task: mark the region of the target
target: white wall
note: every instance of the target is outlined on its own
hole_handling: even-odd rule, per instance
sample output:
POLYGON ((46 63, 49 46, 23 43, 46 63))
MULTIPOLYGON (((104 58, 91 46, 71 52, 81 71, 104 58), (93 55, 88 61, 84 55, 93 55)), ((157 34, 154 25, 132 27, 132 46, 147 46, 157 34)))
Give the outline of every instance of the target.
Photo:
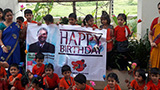
POLYGON ((146 32, 147 28, 150 29, 150 27, 152 20, 156 17, 160 16, 158 12, 157 5, 160 1, 160 0, 138 0, 138 16, 137 14, 138 18, 138 19, 142 19, 142 22, 140 23, 138 23, 137 28, 137 32, 138 38, 140 38, 144 36, 146 32))
POLYGON ((7 8, 9 8, 13 11, 14 15, 14 22, 16 18, 17 17, 19 17, 17 16, 22 15, 20 9, 20 5, 18 4, 18 0, 0 0, 0 8, 4 9, 3 10, 7 8))

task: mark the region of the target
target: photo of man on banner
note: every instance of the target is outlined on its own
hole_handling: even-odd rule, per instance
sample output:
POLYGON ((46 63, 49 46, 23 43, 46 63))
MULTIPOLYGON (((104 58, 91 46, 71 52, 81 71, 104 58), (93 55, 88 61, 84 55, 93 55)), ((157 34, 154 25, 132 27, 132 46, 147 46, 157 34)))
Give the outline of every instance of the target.
POLYGON ((48 33, 47 29, 42 27, 43 28, 41 28, 37 31, 38 41, 29 45, 29 50, 27 51, 32 52, 38 52, 41 51, 39 52, 50 53, 55 53, 55 46, 52 44, 48 42, 46 42, 47 37, 48 33))

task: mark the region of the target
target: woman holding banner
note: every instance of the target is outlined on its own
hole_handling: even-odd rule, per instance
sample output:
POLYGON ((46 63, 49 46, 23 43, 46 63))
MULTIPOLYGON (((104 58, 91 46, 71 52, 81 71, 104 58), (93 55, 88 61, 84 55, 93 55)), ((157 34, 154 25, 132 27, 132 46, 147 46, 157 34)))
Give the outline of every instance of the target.
POLYGON ((19 33, 20 29, 17 23, 16 23, 12 21, 13 17, 13 14, 11 9, 5 9, 4 11, 4 15, 5 21, 2 23, 0 23, 0 47, 1 45, 0 50, 0 61, 5 63, 5 66, 7 66, 7 62, 10 66, 12 63, 16 63, 19 64, 20 60, 20 48, 18 40, 19 41, 18 37, 19 39, 19 33))
MULTIPOLYGON (((160 69, 160 51, 159 53, 160 49, 160 17, 156 17, 158 18, 155 18, 152 22, 149 35, 149 39, 152 49, 151 47, 150 57, 150 61, 152 69, 154 67, 156 67, 160 69)), ((159 15, 160 13, 160 1, 157 6, 158 7, 159 15)))

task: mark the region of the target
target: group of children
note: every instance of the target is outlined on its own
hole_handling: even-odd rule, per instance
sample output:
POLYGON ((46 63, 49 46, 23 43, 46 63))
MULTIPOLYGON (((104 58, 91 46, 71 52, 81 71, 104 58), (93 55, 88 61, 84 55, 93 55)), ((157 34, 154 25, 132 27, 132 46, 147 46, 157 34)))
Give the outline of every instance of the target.
MULTIPOLYGON (((71 70, 70 66, 66 65, 63 66, 61 70, 62 74, 64 77, 60 80, 58 75, 54 72, 54 67, 51 63, 44 65, 43 63, 44 59, 44 55, 41 52, 37 53, 35 57, 35 61, 38 63, 33 67, 32 72, 28 70, 24 75, 20 74, 19 72, 19 68, 17 64, 14 64, 10 65, 9 70, 10 75, 7 81, 7 74, 4 68, 0 65, 0 90, 8 90, 8 86, 10 90, 44 90, 95 90, 90 86, 86 84, 86 79, 85 75, 81 74, 76 75, 75 78, 71 77, 71 70)), ((122 13, 117 16, 118 24, 119 25, 114 28, 110 23, 111 21, 109 16, 107 12, 103 11, 101 17, 101 22, 102 24, 99 28, 100 30, 105 29, 103 30, 107 30, 107 36, 106 40, 107 44, 107 66, 109 66, 111 62, 110 59, 110 54, 113 48, 113 40, 117 41, 116 42, 115 45, 118 52, 125 55, 125 53, 129 50, 127 49, 128 43, 128 37, 132 35, 132 34, 127 25, 127 19, 126 15, 122 13)), ((146 80, 145 71, 141 69, 137 70, 135 74, 135 78, 131 83, 127 83, 127 86, 129 90, 160 90, 159 69, 155 68, 152 68, 150 72, 150 80, 147 84, 146 80)), ((32 11, 29 9, 25 9, 24 13, 26 20, 25 22, 23 17, 17 17, 17 22, 20 26, 22 30, 21 29, 20 36, 22 40, 21 41, 21 45, 24 49, 21 48, 22 53, 24 53, 24 56, 22 56, 22 60, 24 60, 25 54, 24 52, 25 48, 25 40, 26 36, 27 24, 28 22, 32 23, 36 23, 40 26, 42 24, 32 20, 33 14, 32 16, 32 11)), ((118 76, 114 73, 109 73, 106 79, 107 79, 108 85, 103 89, 106 90, 121 90, 121 89, 117 83, 119 83, 119 81, 118 76)), ((94 19, 92 15, 88 14, 84 19, 82 25, 83 26, 90 27, 94 29, 98 29, 98 25, 94 24, 94 19)), ((72 25, 77 25, 77 18, 76 14, 72 13, 71 13, 68 18, 69 18, 69 24, 72 25)), ((52 15, 48 14, 43 18, 47 25, 55 23, 54 22, 52 15)), ((3 22, 3 11, 4 10, 0 9, 0 22, 3 22)), ((124 61, 120 61, 120 66, 126 66, 124 65, 124 61)))
MULTIPOLYGON (((33 67, 32 72, 28 70, 27 71, 27 72, 23 74, 23 75, 19 73, 19 66, 16 64, 14 64, 10 65, 9 70, 10 74, 11 74, 7 80, 7 74, 5 70, 1 65, 0 68, 0 90, 93 90, 95 89, 91 86, 86 84, 86 79, 85 75, 81 74, 82 73, 77 74, 73 79, 72 74, 72 72, 70 66, 66 65, 65 65, 61 68, 61 72, 63 76, 60 80, 59 76, 55 73, 54 72, 54 67, 51 63, 43 64, 44 59, 44 55, 40 52, 39 52, 36 54, 35 61, 38 63, 33 67)), ((135 79, 130 82, 127 82, 127 84, 128 90, 160 90, 160 70, 157 68, 151 68, 150 72, 149 73, 149 80, 151 80, 147 82, 148 79, 147 78, 145 70, 139 69, 135 72, 134 77, 135 79)), ((118 84, 119 82, 118 75, 114 73, 109 73, 106 78, 107 84, 104 88, 104 90, 121 90, 120 86, 118 84)))

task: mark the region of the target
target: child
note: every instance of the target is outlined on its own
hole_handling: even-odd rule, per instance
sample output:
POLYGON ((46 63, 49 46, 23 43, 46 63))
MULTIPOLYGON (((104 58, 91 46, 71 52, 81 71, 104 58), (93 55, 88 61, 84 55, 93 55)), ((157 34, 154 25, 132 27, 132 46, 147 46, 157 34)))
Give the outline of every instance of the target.
POLYGON ((73 77, 70 76, 72 72, 71 73, 71 69, 70 66, 66 65, 64 65, 61 70, 62 72, 63 77, 64 76, 60 81, 60 87, 59 85, 60 89, 61 90, 72 90, 72 88, 75 84, 73 77))
POLYGON ((111 65, 111 57, 113 46, 114 35, 113 32, 113 26, 111 25, 110 24, 111 21, 109 16, 107 12, 103 11, 102 10, 101 21, 102 25, 99 27, 102 29, 106 29, 107 31, 107 36, 106 40, 107 44, 107 63, 106 61, 107 65, 106 63, 106 69, 111 69, 111 66, 108 65, 111 65))
MULTIPOLYGON (((91 27, 94 29, 99 27, 95 24, 94 23, 94 19, 92 15, 90 14, 89 14, 84 18, 83 22, 84 26, 91 27)), ((83 25, 82 24, 82 26, 83 26, 83 25)))
POLYGON ((132 89, 137 90, 144 90, 145 84, 146 75, 145 77, 145 71, 141 69, 138 69, 136 72, 134 77, 135 79, 131 81, 130 85, 129 86, 129 82, 127 86, 129 90, 134 90, 132 89))
POLYGON ((38 23, 37 22, 32 20, 33 16, 32 11, 30 9, 26 9, 24 12, 25 17, 27 20, 23 22, 23 26, 22 24, 21 29, 23 29, 23 33, 25 40, 26 38, 26 33, 28 21, 30 23, 35 23, 40 24, 38 23))
POLYGON ((21 16, 20 16, 16 18, 16 21, 21 28, 24 21, 24 18, 21 16))
POLYGON ((23 76, 22 75, 21 81, 23 88, 24 86, 26 90, 31 90, 31 82, 33 78, 33 74, 29 71, 31 70, 27 70, 26 74, 23 76))
POLYGON ((116 43, 116 48, 118 52, 118 53, 122 54, 123 58, 119 59, 118 62, 119 63, 122 70, 125 70, 128 64, 127 57, 128 47, 127 49, 128 45, 128 37, 132 35, 131 34, 130 30, 127 25, 127 20, 126 22, 127 18, 126 15, 122 13, 123 14, 119 14, 117 18, 118 22, 118 25, 115 29, 114 34, 116 41, 115 45, 116 43))
POLYGON ((90 86, 86 84, 86 78, 83 74, 79 73, 80 74, 76 75, 75 79, 74 77, 75 85, 75 89, 73 90, 94 90, 93 87, 90 86))
POLYGON ((1 24, 4 20, 3 15, 3 10, 4 9, 0 8, 0 22, 1 24))
POLYGON ((34 74, 36 74, 42 77, 46 76, 44 74, 44 69, 45 65, 43 64, 44 58, 44 54, 43 54, 40 52, 38 52, 35 56, 35 60, 37 64, 33 67, 32 72, 34 74))
POLYGON ((121 89, 119 85, 116 83, 120 83, 119 82, 118 76, 114 73, 110 73, 109 75, 108 73, 107 79, 108 85, 103 89, 106 90, 121 90, 121 89))
POLYGON ((57 90, 58 89, 58 85, 60 81, 60 80, 57 74, 56 73, 52 73, 54 72, 54 68, 52 64, 50 63, 47 65, 45 65, 45 73, 46 75, 43 79, 43 85, 45 85, 45 90, 57 90))
POLYGON ((151 78, 151 79, 147 84, 147 90, 160 90, 160 81, 159 77, 160 79, 159 72, 160 72, 158 68, 151 68, 150 74, 151 78))
POLYGON ((42 89, 43 83, 43 81, 41 77, 37 75, 34 75, 33 79, 32 80, 32 89, 30 90, 44 90, 42 89))
POLYGON ((14 63, 12 64, 11 65, 9 70, 11 74, 11 77, 10 75, 8 80, 9 86, 9 88, 12 90, 24 90, 24 87, 22 87, 21 82, 21 80, 22 74, 19 73, 19 69, 18 64, 14 63))
POLYGON ((7 74, 5 68, 3 67, 2 66, 3 63, 0 62, 0 90, 4 90, 2 89, 7 90, 8 90, 7 79, 7 74))
POLYGON ((77 20, 77 15, 75 13, 71 13, 69 16, 69 24, 72 25, 78 25, 76 24, 77 20))
POLYGON ((52 15, 48 14, 44 17, 43 18, 45 21, 46 25, 54 24, 53 23, 54 21, 52 15))

